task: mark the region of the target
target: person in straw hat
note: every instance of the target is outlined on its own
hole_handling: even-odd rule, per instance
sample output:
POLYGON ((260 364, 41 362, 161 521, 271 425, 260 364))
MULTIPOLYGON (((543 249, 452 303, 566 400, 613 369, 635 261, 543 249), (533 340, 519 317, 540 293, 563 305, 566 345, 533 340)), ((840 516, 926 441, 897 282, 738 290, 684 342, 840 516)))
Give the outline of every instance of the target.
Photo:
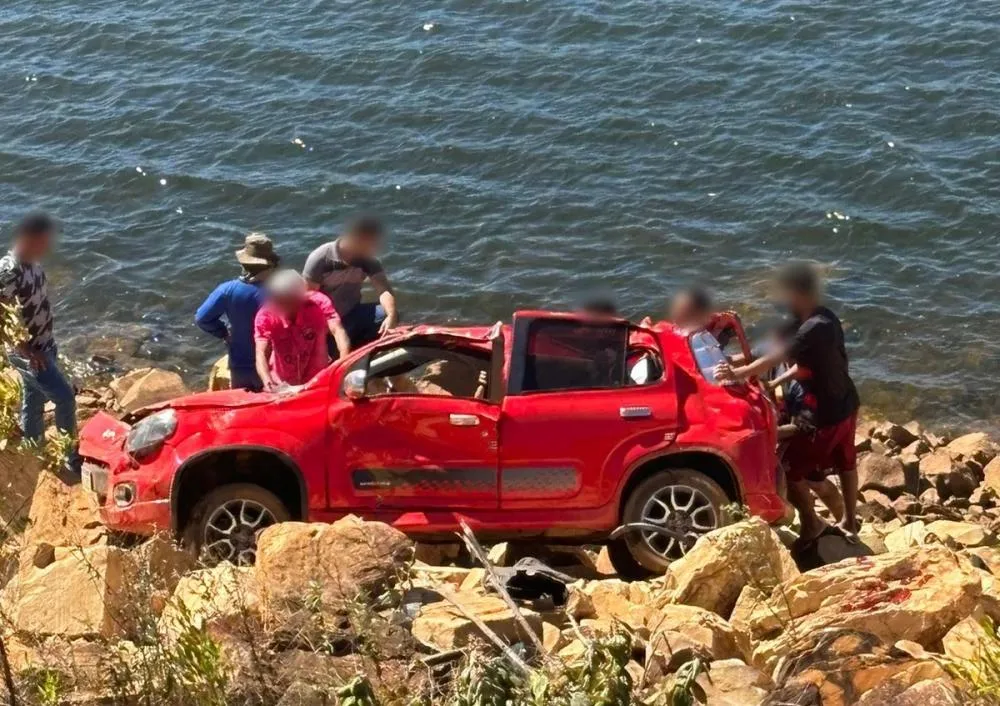
POLYGON ((196 311, 196 323, 203 330, 227 343, 232 387, 261 392, 263 384, 256 371, 253 333, 255 317, 266 298, 265 282, 281 261, 270 239, 262 233, 252 232, 245 237, 244 247, 234 254, 243 271, 238 277, 219 284, 196 311))

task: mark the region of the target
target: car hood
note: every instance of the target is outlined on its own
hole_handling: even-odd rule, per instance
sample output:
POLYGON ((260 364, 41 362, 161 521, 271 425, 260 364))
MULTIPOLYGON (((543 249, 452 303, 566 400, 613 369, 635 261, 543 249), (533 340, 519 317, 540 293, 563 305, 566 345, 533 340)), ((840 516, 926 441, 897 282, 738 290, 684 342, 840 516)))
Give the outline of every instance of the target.
POLYGON ((140 418, 164 409, 187 410, 228 409, 261 406, 280 400, 299 393, 304 388, 300 387, 290 387, 279 392, 269 393, 254 393, 241 390, 224 390, 192 394, 165 402, 148 406, 136 411, 131 417, 140 418))

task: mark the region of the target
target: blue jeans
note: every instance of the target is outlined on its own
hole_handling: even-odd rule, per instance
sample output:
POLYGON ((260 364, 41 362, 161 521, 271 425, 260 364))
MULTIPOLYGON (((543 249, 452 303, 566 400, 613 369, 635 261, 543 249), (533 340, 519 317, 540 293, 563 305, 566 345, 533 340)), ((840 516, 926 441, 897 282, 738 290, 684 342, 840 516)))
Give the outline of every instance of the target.
MULTIPOLYGON (((386 312, 380 304, 372 303, 362 303, 357 305, 341 318, 342 323, 351 341, 352 350, 378 339, 379 329, 386 316, 386 312)), ((330 356, 335 359, 338 357, 336 345, 331 336, 329 342, 330 356)))
POLYGON ((44 406, 46 401, 52 401, 55 406, 55 423, 60 430, 75 437, 76 432, 76 418, 75 393, 72 386, 60 370, 55 349, 42 353, 46 366, 44 370, 36 370, 31 367, 30 361, 12 352, 8 357, 10 362, 19 373, 22 381, 21 427, 24 439, 30 441, 40 441, 44 433, 44 406))

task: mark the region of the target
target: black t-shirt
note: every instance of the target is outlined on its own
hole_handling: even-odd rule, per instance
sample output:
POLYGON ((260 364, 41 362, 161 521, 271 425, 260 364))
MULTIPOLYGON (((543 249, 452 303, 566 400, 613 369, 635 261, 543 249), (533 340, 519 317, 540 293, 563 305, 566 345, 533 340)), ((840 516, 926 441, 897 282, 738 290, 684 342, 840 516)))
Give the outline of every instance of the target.
POLYGON ((800 381, 805 389, 807 402, 814 402, 816 411, 816 424, 821 427, 834 425, 846 419, 856 412, 860 405, 859 397, 848 370, 848 361, 841 322, 835 314, 826 307, 818 307, 808 319, 799 322, 798 328, 789 346, 788 357, 800 366, 800 381))

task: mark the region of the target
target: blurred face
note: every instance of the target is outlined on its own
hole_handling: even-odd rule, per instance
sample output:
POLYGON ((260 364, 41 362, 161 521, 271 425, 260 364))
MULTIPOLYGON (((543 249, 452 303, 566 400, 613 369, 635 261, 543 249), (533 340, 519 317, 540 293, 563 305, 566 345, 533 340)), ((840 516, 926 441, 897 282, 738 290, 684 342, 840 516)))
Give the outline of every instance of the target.
POLYGON ((362 233, 350 233, 345 238, 345 243, 351 256, 361 258, 369 258, 376 257, 380 251, 381 243, 381 239, 378 235, 362 233))
POLYGON ((813 297, 807 294, 788 286, 780 287, 778 295, 780 303, 793 313, 800 314, 806 314, 812 311, 814 307, 813 297))
POLYGON ((23 234, 18 237, 18 253, 21 258, 27 261, 34 262, 42 260, 48 254, 51 249, 53 237, 53 233, 45 233, 41 234, 23 234))
POLYGON ((671 303, 668 316, 669 320, 682 327, 702 324, 705 316, 704 312, 700 311, 689 293, 682 292, 674 297, 671 303))
POLYGON ((302 303, 302 297, 296 294, 284 294, 280 295, 272 295, 271 301, 276 308, 286 316, 292 316, 298 311, 302 303))

